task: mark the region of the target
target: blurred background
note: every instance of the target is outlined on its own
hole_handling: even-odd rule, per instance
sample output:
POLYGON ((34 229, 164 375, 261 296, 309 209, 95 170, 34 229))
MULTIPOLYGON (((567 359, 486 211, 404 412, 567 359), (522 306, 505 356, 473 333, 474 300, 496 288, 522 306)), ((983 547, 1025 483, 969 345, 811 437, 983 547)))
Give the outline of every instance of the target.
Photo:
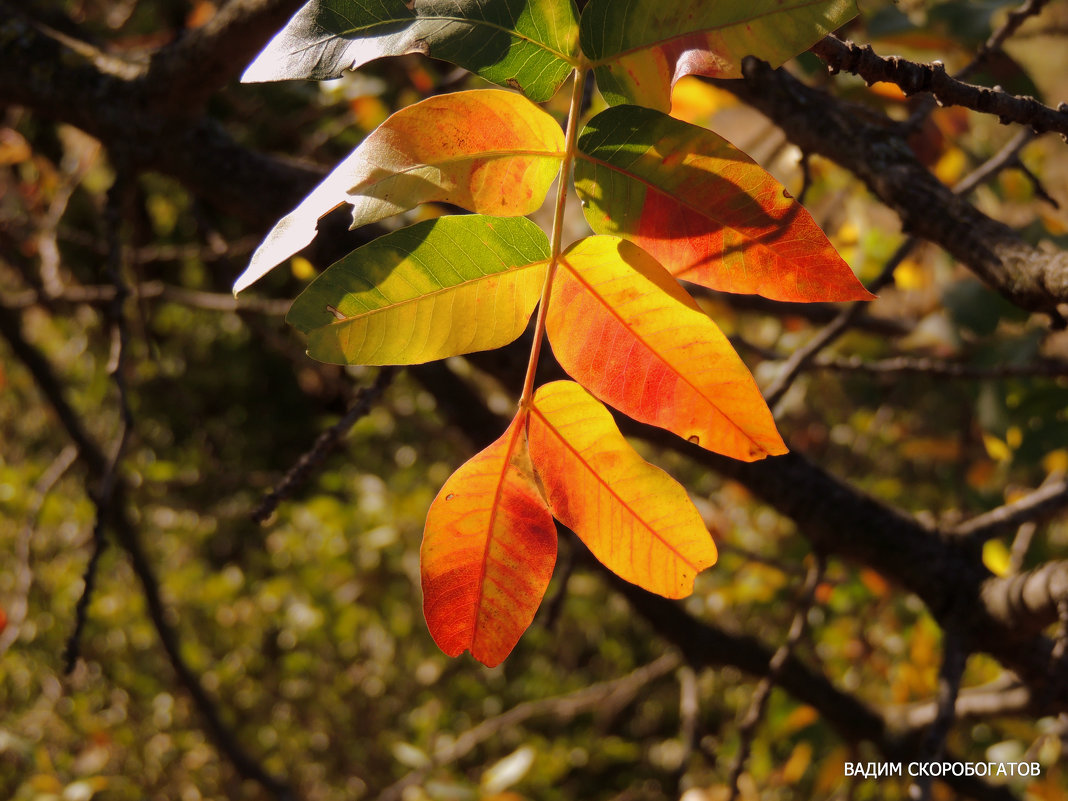
MULTIPOLYGON (((53 64, 57 94, 86 68, 41 50, 41 63, 7 63, 0 84, 0 687, 0 797, 23 801, 259 799, 454 799, 906 799, 908 780, 846 778, 846 762, 893 759, 874 741, 851 737, 803 695, 759 682, 726 644, 715 668, 691 664, 592 563, 574 537, 563 537, 557 570, 538 618, 506 662, 493 670, 439 653, 422 622, 417 556, 426 508, 450 472, 501 431, 515 401, 529 343, 417 370, 389 372, 312 363, 282 317, 303 284, 369 234, 330 225, 320 244, 277 270, 238 302, 229 289, 266 229, 388 114, 429 94, 483 85, 450 65, 415 56, 383 60, 335 82, 240 85, 233 74, 196 109, 160 110, 160 120, 206 119, 235 152, 269 154, 260 172, 238 159, 216 188, 184 167, 168 140, 129 129, 145 152, 106 136, 126 123, 79 124, 81 110, 31 102, 8 88, 53 64), (278 191, 234 181, 247 167, 278 191)), ((1063 478, 1068 465, 1068 333, 1002 299, 934 244, 918 242, 899 263, 880 296, 780 389, 775 414, 791 448, 875 498, 929 524, 952 525, 1063 478)), ((829 554, 818 558, 792 521, 687 454, 636 439, 642 454, 686 484, 722 552, 681 608, 689 617, 760 645, 765 658, 781 645, 908 739, 929 723, 942 657, 942 630, 922 601, 876 570, 829 554)), ((767 167, 806 205, 862 280, 873 281, 905 240, 897 215, 874 200, 854 174, 819 156, 805 157, 776 126, 725 88, 687 77, 675 89, 673 115, 716 130, 767 167)), ((193 37, 226 10, 210 0, 35 0, 22 8, 49 37, 106 72, 193 37)), ((846 34, 883 52, 962 68, 1005 19, 1011 3, 870 1, 846 34)), ((1068 149, 1056 134, 1025 139, 969 196, 979 209, 1048 249, 1068 246, 1068 149)), ((958 719, 946 744, 967 761, 1039 761, 1042 776, 1001 781, 1003 797, 1068 799, 1062 759, 1068 733, 1063 716, 1031 704, 958 719)), ((781 379, 785 362, 840 311, 706 293, 699 298, 767 389, 781 379)), ((971 80, 1056 103, 1068 97, 1068 4, 1054 1, 1028 19, 971 80)), ((1021 129, 960 107, 923 109, 906 143, 941 182, 954 186, 1014 142, 1021 129)), ((830 88, 851 114, 902 121, 925 99, 827 70, 807 53, 789 68, 806 82, 830 88)), ((1066 554, 1068 526, 1039 519, 979 545, 982 565, 1004 576, 1066 554)), ((971 655, 961 685, 1011 687, 1013 676, 991 656, 971 655)), ((156 101, 132 94, 115 103, 141 114, 156 101)), ((966 797, 967 791, 936 783, 933 798, 966 797)), ((390 226, 447 212, 427 205, 390 226)), ((546 106, 563 120, 567 91, 546 106)), ((276 29, 299 3, 270 19, 276 29)), ((573 202, 575 236, 585 226, 573 202)))

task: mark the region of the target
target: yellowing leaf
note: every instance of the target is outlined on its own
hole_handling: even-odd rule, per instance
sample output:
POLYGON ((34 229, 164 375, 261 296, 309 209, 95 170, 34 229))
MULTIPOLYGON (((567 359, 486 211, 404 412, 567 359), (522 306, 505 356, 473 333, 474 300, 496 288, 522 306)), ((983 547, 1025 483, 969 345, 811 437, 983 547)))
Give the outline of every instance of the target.
POLYGON ((797 744, 781 770, 781 777, 783 784, 791 786, 797 784, 805 774, 811 762, 813 750, 811 744, 803 741, 797 744))
POLYGON ((475 658, 491 667, 504 660, 531 622, 550 579, 556 559, 556 527, 534 480, 526 445, 525 413, 518 415, 501 438, 460 467, 440 490, 428 513, 421 551, 421 567, 425 619, 436 644, 451 657, 469 649, 475 658))
POLYGON ((464 214, 428 220, 391 233, 361 247, 327 269, 295 300, 286 321, 308 334, 308 353, 320 361, 347 364, 415 364, 506 345, 521 335, 541 294, 550 246, 541 228, 525 218, 498 218, 464 214))
POLYGON ((399 110, 369 135, 296 209, 279 221, 255 252, 249 266, 233 286, 236 294, 314 240, 318 219, 344 203, 352 206, 354 228, 432 201, 449 202, 474 212, 518 217, 535 211, 541 204, 558 171, 563 148, 563 134, 557 121, 519 94, 497 90, 478 90, 434 97, 399 110))
POLYGON ((344 70, 357 68, 377 58, 417 52, 458 64, 493 82, 518 88, 538 102, 548 100, 572 70, 578 29, 572 2, 529 2, 525 0, 313 0, 304 6, 246 70, 242 80, 252 82, 302 78, 338 78, 344 70))
POLYGON ((628 0, 590 0, 580 18, 580 40, 583 53, 594 62, 599 90, 610 104, 630 103, 668 111, 671 87, 683 76, 692 74, 724 78, 740 78, 742 57, 752 55, 779 66, 857 14, 854 0, 628 0))
POLYGON ((674 599, 691 594, 695 575, 716 561, 716 547, 683 488, 663 471, 645 462, 621 435, 607 409, 576 383, 560 380, 537 389, 529 413, 528 431, 531 459, 554 515, 574 532, 604 565, 622 578, 655 593, 674 599))
POLYGON ((622 106, 605 110, 590 121, 579 137, 574 179, 588 221, 595 232, 624 236, 651 254, 675 277, 720 291, 757 294, 781 301, 838 301, 872 299, 811 216, 771 175, 734 146, 711 131, 679 121, 652 109, 622 106))
POLYGON ((715 114, 722 109, 736 106, 739 102, 736 96, 725 90, 693 77, 685 77, 674 86, 671 96, 670 116, 692 124, 704 124, 715 114))
POLYGON ((998 576, 1004 576, 1009 573, 1011 562, 1011 554, 1006 545, 1000 540, 992 539, 985 542, 982 549, 982 560, 985 566, 993 573, 998 576))
POLYGON ((564 369, 595 396, 637 420, 660 426, 710 450, 747 461, 783 453, 787 450, 753 378, 724 335, 664 268, 637 246, 615 237, 595 236, 580 241, 563 255, 554 279, 547 317, 547 329, 553 350, 564 369))

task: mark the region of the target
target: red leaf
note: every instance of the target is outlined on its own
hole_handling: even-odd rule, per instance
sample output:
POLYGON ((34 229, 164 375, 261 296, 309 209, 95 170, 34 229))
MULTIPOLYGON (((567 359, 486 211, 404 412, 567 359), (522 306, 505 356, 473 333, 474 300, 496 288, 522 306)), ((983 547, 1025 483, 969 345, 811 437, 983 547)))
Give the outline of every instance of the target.
POLYGON ((556 557, 556 528, 547 505, 535 483, 527 449, 524 413, 520 413, 499 439, 459 468, 447 481, 432 504, 428 514, 421 551, 421 567, 425 617, 433 639, 448 656, 456 656, 469 648, 474 658, 491 667, 504 660, 533 619, 551 577, 556 557))

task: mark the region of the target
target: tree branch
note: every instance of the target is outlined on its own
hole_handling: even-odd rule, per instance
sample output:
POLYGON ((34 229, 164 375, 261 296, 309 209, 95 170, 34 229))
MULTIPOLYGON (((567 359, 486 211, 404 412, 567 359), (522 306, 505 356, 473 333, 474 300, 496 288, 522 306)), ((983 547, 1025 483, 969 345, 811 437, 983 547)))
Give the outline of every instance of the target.
POLYGON ((187 115, 198 114, 212 94, 240 73, 258 52, 303 4, 305 0, 230 0, 204 26, 186 32, 181 38, 154 53, 144 74, 140 80, 146 93, 166 110, 183 109, 187 115))
MULTIPOLYGON (((149 617, 159 637, 165 653, 181 685, 190 696, 212 739, 242 777, 257 782, 278 801, 288 801, 295 796, 283 781, 269 774, 244 748, 222 718, 216 704, 182 655, 178 634, 168 621, 167 611, 163 603, 158 579, 141 542, 140 534, 130 515, 126 499, 127 486, 118 474, 111 500, 111 511, 108 521, 118 543, 128 555, 133 570, 141 585, 149 617)), ((78 456, 88 471, 90 480, 97 482, 107 473, 109 461, 102 447, 87 432, 80 419, 67 402, 61 385, 46 357, 22 335, 20 321, 16 313, 0 304, 0 336, 5 339, 15 356, 29 371, 42 395, 55 412, 65 430, 78 448, 78 456)))
POLYGON ((935 178, 917 159, 905 143, 893 121, 887 119, 881 124, 871 121, 871 113, 861 114, 822 91, 807 86, 783 70, 772 70, 767 64, 748 57, 743 64, 744 80, 715 82, 770 117, 802 151, 821 154, 857 175, 879 199, 899 214, 905 232, 938 244, 1012 302, 1024 309, 1049 313, 1056 321, 1062 320, 1057 304, 1068 303, 1068 252, 1047 252, 1031 245, 1009 227, 987 216, 935 178))
POLYGON ((1060 133, 1068 142, 1068 104, 1054 110, 1033 98, 1009 94, 998 87, 990 88, 970 84, 948 75, 942 63, 937 61, 929 65, 913 62, 897 56, 883 57, 876 54, 870 45, 858 45, 850 41, 844 42, 830 34, 812 47, 812 51, 826 63, 832 74, 842 71, 857 74, 868 83, 885 82, 897 84, 907 96, 921 92, 930 92, 942 106, 959 106, 994 115, 1004 124, 1013 122, 1029 126, 1036 134, 1054 131, 1060 133))
POLYGON ((1068 507, 1068 480, 1059 480, 1046 484, 1022 498, 972 518, 952 528, 947 533, 953 537, 970 538, 974 541, 981 543, 1014 529, 1025 523, 1040 521, 1058 513, 1068 507))

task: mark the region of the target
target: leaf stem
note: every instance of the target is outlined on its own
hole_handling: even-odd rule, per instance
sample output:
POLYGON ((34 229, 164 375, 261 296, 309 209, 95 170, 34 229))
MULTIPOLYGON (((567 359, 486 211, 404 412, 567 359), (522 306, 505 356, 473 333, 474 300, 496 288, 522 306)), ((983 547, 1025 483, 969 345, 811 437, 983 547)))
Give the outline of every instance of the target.
POLYGON ((589 66, 583 57, 575 71, 565 137, 564 154, 560 169, 552 228, 550 257, 537 314, 532 347, 519 404, 521 410, 528 408, 533 394, 535 374, 545 333, 546 319, 552 284, 560 257, 564 217, 568 187, 568 178, 575 158, 577 126, 581 111, 584 85, 589 66))

